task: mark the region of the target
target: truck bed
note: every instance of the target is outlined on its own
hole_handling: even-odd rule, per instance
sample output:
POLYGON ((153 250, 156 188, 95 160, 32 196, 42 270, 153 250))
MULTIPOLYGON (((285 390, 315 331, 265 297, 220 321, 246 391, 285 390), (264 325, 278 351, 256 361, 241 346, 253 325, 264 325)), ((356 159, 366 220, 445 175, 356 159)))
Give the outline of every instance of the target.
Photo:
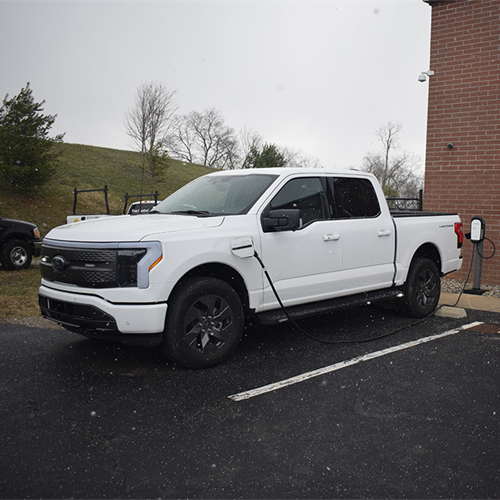
POLYGON ((459 215, 455 213, 433 212, 427 211, 390 211, 391 215, 395 218, 408 217, 417 217, 438 216, 442 216, 459 215))

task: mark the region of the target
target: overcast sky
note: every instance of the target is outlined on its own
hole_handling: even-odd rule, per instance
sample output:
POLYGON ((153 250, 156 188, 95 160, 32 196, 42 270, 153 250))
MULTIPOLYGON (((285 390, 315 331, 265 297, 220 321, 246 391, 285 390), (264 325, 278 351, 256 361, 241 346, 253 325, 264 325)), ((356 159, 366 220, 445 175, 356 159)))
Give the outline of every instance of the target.
POLYGON ((111 1, 48 1, 0 0, 0 97, 16 95, 29 81, 36 101, 46 100, 44 113, 58 115, 51 133, 65 133, 65 142, 132 150, 130 141, 124 130, 124 114, 132 105, 137 88, 144 82, 158 81, 175 92, 180 114, 212 108, 219 110, 228 125, 238 131, 244 127, 255 129, 266 142, 299 150, 306 156, 318 159, 325 167, 345 168, 361 166, 363 155, 380 147, 374 132, 387 121, 402 122, 401 146, 424 159, 428 85, 417 81, 419 73, 429 69, 431 7, 421 0, 232 1, 111 1))

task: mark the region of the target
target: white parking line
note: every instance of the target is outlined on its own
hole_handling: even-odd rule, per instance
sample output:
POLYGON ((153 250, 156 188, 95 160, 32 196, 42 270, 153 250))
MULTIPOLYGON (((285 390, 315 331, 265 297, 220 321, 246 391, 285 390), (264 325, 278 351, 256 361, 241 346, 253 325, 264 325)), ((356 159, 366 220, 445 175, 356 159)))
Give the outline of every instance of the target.
POLYGON ((270 392, 275 391, 294 384, 308 380, 312 378, 332 372, 365 361, 383 356, 441 338, 458 333, 463 330, 469 329, 481 324, 483 322, 475 322, 456 329, 445 332, 444 333, 422 338, 417 340, 371 353, 315 370, 284 380, 247 391, 228 396, 228 398, 234 401, 240 401, 248 399, 270 392))

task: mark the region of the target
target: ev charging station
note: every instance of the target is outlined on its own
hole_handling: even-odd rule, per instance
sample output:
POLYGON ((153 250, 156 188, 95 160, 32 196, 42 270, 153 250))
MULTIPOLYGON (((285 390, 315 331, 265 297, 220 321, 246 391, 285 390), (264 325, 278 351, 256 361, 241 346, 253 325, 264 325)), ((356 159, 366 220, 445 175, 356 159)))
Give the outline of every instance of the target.
POLYGON ((474 246, 474 255, 475 259, 474 264, 474 272, 473 287, 470 293, 479 295, 483 293, 481 290, 481 278, 483 254, 483 247, 485 236, 485 222, 483 218, 479 216, 474 216, 471 220, 471 226, 470 239, 474 246))

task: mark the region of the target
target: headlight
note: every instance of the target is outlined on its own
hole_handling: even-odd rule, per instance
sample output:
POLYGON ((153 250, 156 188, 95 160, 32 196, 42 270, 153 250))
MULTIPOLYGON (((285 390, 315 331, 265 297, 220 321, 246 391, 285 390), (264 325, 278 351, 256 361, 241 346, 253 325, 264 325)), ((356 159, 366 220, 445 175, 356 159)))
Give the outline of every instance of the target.
POLYGON ((147 252, 147 249, 124 249, 122 250, 118 250, 117 267, 117 279, 120 287, 133 287, 137 286, 138 264, 147 252))
POLYGON ((162 259, 162 247, 160 242, 153 242, 129 243, 120 243, 117 255, 117 279, 120 287, 132 287, 147 288, 149 285, 149 273, 162 259))

